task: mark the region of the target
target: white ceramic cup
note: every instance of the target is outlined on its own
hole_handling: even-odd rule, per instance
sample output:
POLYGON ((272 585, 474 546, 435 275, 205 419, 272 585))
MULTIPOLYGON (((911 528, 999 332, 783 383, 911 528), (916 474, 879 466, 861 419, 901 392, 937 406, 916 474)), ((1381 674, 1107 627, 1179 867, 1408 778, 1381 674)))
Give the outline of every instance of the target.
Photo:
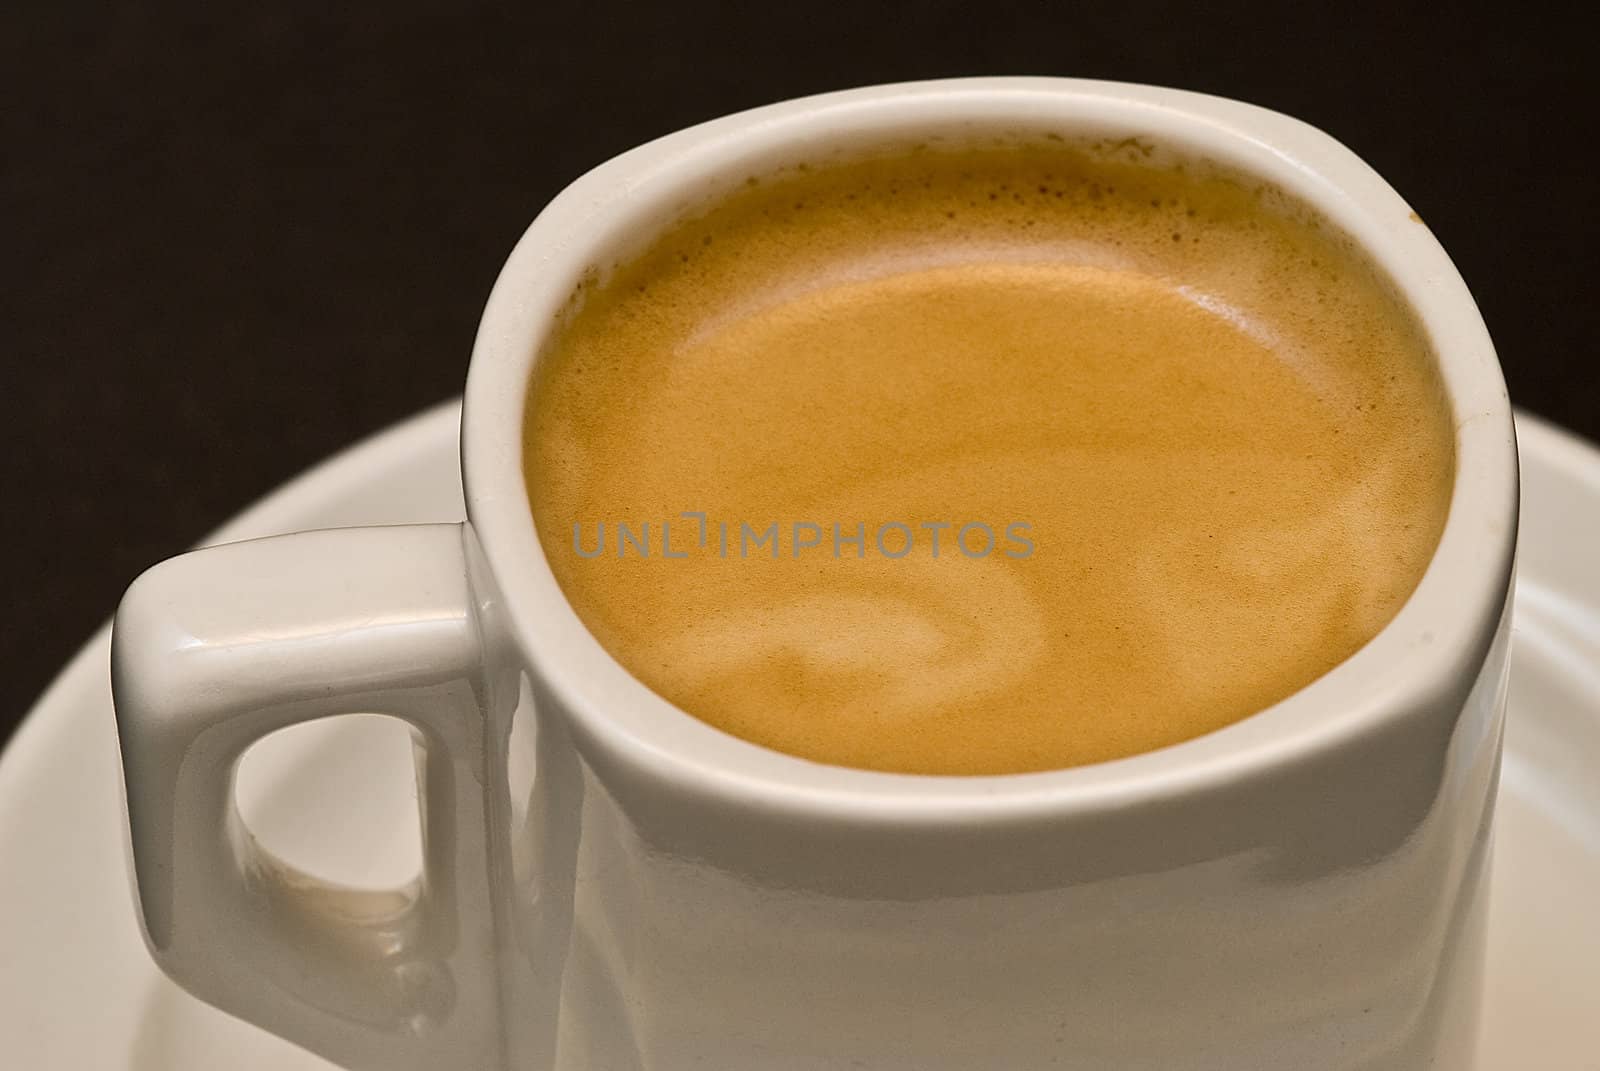
POLYGON ((1492 345, 1468 291, 1433 236, 1381 177, 1327 135, 1288 117, 1236 102, 1154 87, 1049 79, 978 79, 876 87, 781 103, 700 125, 632 150, 580 178, 547 207, 516 246, 486 306, 467 383, 461 436, 468 524, 317 531, 206 549, 160 564, 133 583, 116 617, 112 666, 140 913, 149 947, 163 970, 200 997, 353 1069, 630 1071, 1023 1071, 1034 1068, 1403 1071, 1469 1068, 1475 1043, 1487 864, 1501 736, 1518 491, 1512 419, 1492 345), (1413 596, 1380 635, 1324 677, 1267 710, 1196 740, 1114 762, 1054 772, 960 778, 898 775, 813 764, 723 735, 652 694, 598 646, 561 594, 533 528, 520 463, 526 384, 557 312, 586 268, 634 249, 680 210, 767 168, 904 135, 1003 130, 1133 137, 1244 169, 1314 205, 1360 242, 1418 312, 1439 358, 1457 430, 1458 473, 1440 546, 1413 596), (415 887, 380 893, 335 889, 296 872, 255 845, 231 802, 235 765, 254 740, 291 723, 354 711, 395 715, 416 729, 425 865, 415 887))

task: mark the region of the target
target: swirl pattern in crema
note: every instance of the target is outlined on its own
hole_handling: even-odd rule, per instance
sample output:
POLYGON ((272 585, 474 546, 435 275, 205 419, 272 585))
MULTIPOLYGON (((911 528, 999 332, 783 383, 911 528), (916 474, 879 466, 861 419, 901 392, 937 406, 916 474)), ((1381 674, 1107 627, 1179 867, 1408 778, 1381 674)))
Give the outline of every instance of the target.
POLYGON ((1391 619, 1418 582, 1440 536, 1454 479, 1454 431, 1428 338, 1387 280, 1334 227, 1277 192, 1200 163, 1164 160, 1148 146, 1039 142, 914 145, 864 158, 819 160, 767 175, 684 215, 619 264, 597 265, 562 315, 530 385, 524 461, 534 521, 555 577, 592 634, 636 677, 686 712, 749 741, 818 762, 921 774, 991 774, 1071 767, 1157 749, 1225 726, 1288 696, 1354 653, 1391 619), (741 546, 741 525, 773 540, 741 546))

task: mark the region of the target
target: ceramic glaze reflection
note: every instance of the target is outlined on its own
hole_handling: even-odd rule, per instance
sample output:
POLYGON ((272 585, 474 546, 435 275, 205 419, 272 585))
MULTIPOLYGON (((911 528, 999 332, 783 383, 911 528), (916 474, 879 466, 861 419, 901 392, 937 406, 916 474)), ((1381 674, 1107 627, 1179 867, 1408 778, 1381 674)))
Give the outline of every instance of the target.
MULTIPOLYGON (((1396 194, 1347 150, 1303 124, 1245 105, 1150 87, 1044 80, 984 80, 873 88, 774 106, 671 136, 598 168, 552 202, 511 256, 483 318, 460 431, 469 523, 313 532, 197 550, 146 573, 129 589, 114 623, 111 665, 140 923, 156 964, 197 996, 355 1071, 475 1071, 903 1068, 907 1071, 1184 1068, 1189 1071, 1407 1071, 1472 1067, 1485 863, 1502 716, 1517 512, 1516 447, 1502 381, 1484 325, 1447 257, 1396 194), (741 742, 681 714, 626 673, 581 624, 546 568, 514 462, 529 378, 584 270, 706 191, 740 183, 753 163, 917 133, 991 130, 1113 130, 1133 154, 1151 137, 1236 162, 1332 213, 1398 284, 1435 340, 1460 454, 1449 519, 1427 574, 1394 621, 1350 660, 1271 711, 1180 747, 1041 777, 894 777, 798 760, 741 742), (423 860, 417 926, 396 948, 394 927, 350 916, 335 887, 263 866, 230 798, 234 758, 252 742, 298 721, 374 710, 406 719, 416 731, 423 860)), ((1321 396, 1329 389, 1292 346, 1294 315, 1264 321, 1219 278, 1188 275, 1173 291, 1275 353, 1321 396)), ((336 464, 301 487, 339 506, 322 524, 356 521, 359 497, 330 479, 336 464)), ((1161 279, 1161 273, 1109 256, 1072 263, 1161 279)), ((793 241, 767 263, 819 277, 793 241)), ((1345 414, 1368 430, 1394 418, 1382 404, 1345 414)), ((268 527, 311 519, 272 508, 252 515, 268 527)), ((1278 311, 1328 308, 1313 287, 1278 311)), ((736 282, 764 263, 748 255, 724 262, 736 282)), ((159 1052, 163 1025, 154 1013, 144 1052, 159 1052)), ((716 321, 718 330, 759 310, 749 302, 716 321)), ((949 255, 884 276, 951 267, 949 255)), ((396 518, 418 508, 409 480, 396 518)), ((854 269, 829 286, 872 281, 854 269)), ((860 489, 830 477, 829 495, 860 489)))

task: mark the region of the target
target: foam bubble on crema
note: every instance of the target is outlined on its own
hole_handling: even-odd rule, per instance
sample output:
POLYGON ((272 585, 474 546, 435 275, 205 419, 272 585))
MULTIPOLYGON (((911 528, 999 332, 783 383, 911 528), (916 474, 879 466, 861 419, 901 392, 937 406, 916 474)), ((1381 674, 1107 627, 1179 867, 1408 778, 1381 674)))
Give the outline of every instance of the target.
POLYGON ((694 716, 751 741, 824 763, 927 774, 1005 773, 1057 768, 1133 755, 1222 727, 1291 694, 1354 652, 1390 620, 1422 574, 1443 524, 1454 474, 1453 429, 1425 336, 1391 288, 1333 227, 1278 194, 1198 163, 1160 167, 1094 146, 1047 142, 903 150, 765 175, 674 224, 624 265, 599 265, 563 315, 531 388, 525 459, 534 519, 556 578, 595 637, 644 683, 694 716), (903 558, 819 548, 725 557, 693 544, 687 510, 735 525, 909 525, 916 542, 903 558), (945 540, 934 558, 926 522, 1027 523, 1032 554, 968 558, 945 540), (681 559, 616 553, 615 525, 669 522, 691 552, 681 559), (605 555, 574 552, 573 525, 612 527, 605 555))

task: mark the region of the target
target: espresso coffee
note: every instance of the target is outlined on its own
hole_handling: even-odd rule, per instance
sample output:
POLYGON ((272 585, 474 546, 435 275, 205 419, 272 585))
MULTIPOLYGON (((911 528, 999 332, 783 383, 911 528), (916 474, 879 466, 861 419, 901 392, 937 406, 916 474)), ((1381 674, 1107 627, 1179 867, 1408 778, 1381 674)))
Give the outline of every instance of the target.
POLYGON ((1046 770, 1134 755, 1219 729, 1295 692, 1355 652, 1390 620, 1421 578, 1443 526, 1454 475, 1454 431, 1428 341, 1407 307, 1343 233, 1277 191, 1202 162, 1166 159, 1144 144, 1044 141, 914 145, 866 158, 818 160, 766 175, 691 211, 621 263, 602 265, 577 290, 530 384, 524 465, 537 532, 558 583, 596 639, 642 682, 690 714, 746 740, 818 762, 921 774, 990 774, 1046 770))

